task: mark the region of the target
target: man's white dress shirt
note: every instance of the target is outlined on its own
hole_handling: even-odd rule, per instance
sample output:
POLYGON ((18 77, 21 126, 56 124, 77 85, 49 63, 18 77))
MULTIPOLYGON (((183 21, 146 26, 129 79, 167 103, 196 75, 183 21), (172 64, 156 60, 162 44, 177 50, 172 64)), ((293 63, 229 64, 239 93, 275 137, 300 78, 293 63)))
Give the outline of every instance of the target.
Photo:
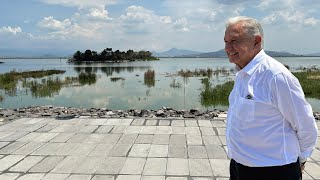
POLYGON ((229 97, 229 107, 228 111, 226 135, 228 151, 228 156, 241 164, 252 167, 278 166, 296 162, 298 157, 303 158, 309 158, 315 146, 317 135, 317 128, 311 107, 305 100, 303 91, 298 80, 280 63, 266 54, 262 49, 244 68, 237 72, 234 87, 229 97))

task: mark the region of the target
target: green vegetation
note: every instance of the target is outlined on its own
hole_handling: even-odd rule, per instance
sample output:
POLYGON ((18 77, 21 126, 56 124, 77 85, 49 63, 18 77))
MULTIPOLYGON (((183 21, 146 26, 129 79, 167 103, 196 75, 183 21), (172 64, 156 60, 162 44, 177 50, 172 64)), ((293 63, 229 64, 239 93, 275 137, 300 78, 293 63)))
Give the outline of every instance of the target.
POLYGON ((114 62, 132 61, 139 60, 158 60, 158 58, 154 57, 151 52, 147 51, 142 51, 136 52, 132 50, 128 50, 127 52, 122 52, 118 50, 117 50, 113 53, 112 48, 107 48, 102 51, 99 55, 96 51, 86 50, 84 53, 80 51, 75 52, 72 58, 71 58, 67 61, 71 63, 92 62, 105 62, 109 61, 114 62))
MULTIPOLYGON (((0 74, 0 92, 3 91, 6 95, 11 96, 16 96, 17 92, 18 86, 23 86, 21 87, 26 89, 23 91, 27 94, 30 90, 32 97, 52 97, 56 94, 58 94, 61 88, 70 86, 92 84, 96 83, 97 78, 96 74, 86 73, 82 72, 76 77, 66 77, 63 81, 58 77, 51 77, 51 75, 64 73, 66 71, 54 70, 49 70, 45 71, 44 70, 40 71, 30 71, 20 72, 12 71, 8 73, 0 74)), ((0 103, 5 98, 0 94, 0 103)))
POLYGON ((173 79, 173 80, 170 84, 169 86, 173 88, 181 88, 182 84, 176 81, 176 79, 173 79))
POLYGON ((207 107, 221 105, 228 106, 228 98, 231 91, 234 85, 234 82, 232 81, 225 82, 224 84, 213 87, 208 78, 205 78, 201 80, 201 82, 203 85, 203 87, 200 94, 200 101, 202 106, 207 107))
POLYGON ((151 69, 147 70, 144 74, 144 85, 145 85, 150 88, 150 87, 154 87, 155 85, 155 71, 153 70, 149 70, 151 69))
POLYGON ((293 73, 298 79, 302 87, 306 97, 320 99, 320 70, 314 70, 308 69, 308 70, 300 72, 295 72, 293 73))
POLYGON ((125 80, 125 78, 121 77, 112 77, 110 78, 111 82, 116 82, 120 80, 125 80))
POLYGON ((80 85, 84 85, 89 84, 87 85, 95 84, 96 82, 97 77, 96 74, 88 73, 81 72, 78 77, 80 85))
POLYGON ((218 66, 216 70, 212 70, 211 68, 203 69, 196 69, 193 71, 187 69, 185 70, 179 70, 177 74, 182 77, 206 77, 210 78, 214 75, 218 75, 221 74, 226 75, 230 75, 231 72, 232 74, 234 70, 232 69, 228 70, 224 67, 221 68, 221 70, 218 66))

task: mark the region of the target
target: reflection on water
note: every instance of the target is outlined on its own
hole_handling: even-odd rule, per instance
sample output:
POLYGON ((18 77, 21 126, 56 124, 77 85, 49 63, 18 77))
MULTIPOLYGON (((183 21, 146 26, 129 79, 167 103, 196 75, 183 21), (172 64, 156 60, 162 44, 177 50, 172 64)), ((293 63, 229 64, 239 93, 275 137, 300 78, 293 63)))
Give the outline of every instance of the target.
MULTIPOLYGON (((59 69, 67 71, 63 74, 34 79, 28 78, 23 86, 23 81, 8 80, 11 84, 6 86, 0 83, 0 106, 3 108, 14 108, 32 105, 47 105, 91 108, 90 107, 117 109, 158 109, 164 106, 176 109, 184 109, 197 108, 203 110, 210 108, 214 108, 226 110, 228 106, 227 96, 232 85, 225 82, 234 80, 233 65, 229 63, 227 59, 219 58, 190 58, 182 59, 161 59, 160 61, 146 62, 114 63, 107 63, 72 65, 59 60, 6 60, 0 67, 0 73, 8 72, 14 68, 21 70, 34 70, 45 69, 49 67, 53 69, 59 69), (146 79, 144 75, 148 70, 153 71, 155 76, 146 79), (185 76, 178 75, 178 71, 185 72, 185 76), (187 71, 192 72, 189 76, 187 71)), ((320 99, 306 99, 311 103, 315 111, 320 111, 320 99)), ((295 58, 285 61, 291 67, 299 67, 300 58, 295 58)), ((313 59, 309 60, 302 58, 304 67, 320 62, 313 59)))
POLYGON ((144 74, 144 86, 145 84, 148 88, 156 86, 155 85, 155 71, 153 70, 149 70, 151 69, 147 70, 144 74))

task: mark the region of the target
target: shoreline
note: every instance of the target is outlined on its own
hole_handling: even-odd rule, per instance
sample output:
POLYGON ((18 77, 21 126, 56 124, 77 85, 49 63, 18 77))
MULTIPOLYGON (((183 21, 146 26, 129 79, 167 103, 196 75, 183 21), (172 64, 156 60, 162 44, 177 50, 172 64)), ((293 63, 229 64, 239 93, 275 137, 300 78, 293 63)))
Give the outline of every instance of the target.
MULTIPOLYGON (((13 109, 7 108, 0 108, 0 124, 2 124, 16 119, 23 118, 42 118, 44 117, 60 119, 85 118, 131 118, 160 119, 207 119, 211 120, 220 116, 226 117, 227 111, 218 110, 218 109, 211 110, 201 111, 197 109, 181 110, 176 110, 172 108, 168 107, 163 107, 158 110, 137 109, 121 110, 113 110, 105 108, 84 108, 62 107, 57 107, 50 105, 44 106, 31 106, 20 108, 13 109)), ((316 120, 320 120, 320 112, 313 112, 314 116, 316 120)))

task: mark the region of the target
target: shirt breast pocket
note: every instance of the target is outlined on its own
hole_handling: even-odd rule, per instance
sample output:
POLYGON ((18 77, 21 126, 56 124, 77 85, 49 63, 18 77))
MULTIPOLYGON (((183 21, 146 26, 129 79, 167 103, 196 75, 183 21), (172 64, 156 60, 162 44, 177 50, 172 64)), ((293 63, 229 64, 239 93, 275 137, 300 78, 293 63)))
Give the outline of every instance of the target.
POLYGON ((237 113, 238 119, 239 119, 243 122, 251 122, 255 120, 255 109, 256 103, 255 101, 251 99, 247 99, 242 97, 240 97, 238 104, 237 113))

